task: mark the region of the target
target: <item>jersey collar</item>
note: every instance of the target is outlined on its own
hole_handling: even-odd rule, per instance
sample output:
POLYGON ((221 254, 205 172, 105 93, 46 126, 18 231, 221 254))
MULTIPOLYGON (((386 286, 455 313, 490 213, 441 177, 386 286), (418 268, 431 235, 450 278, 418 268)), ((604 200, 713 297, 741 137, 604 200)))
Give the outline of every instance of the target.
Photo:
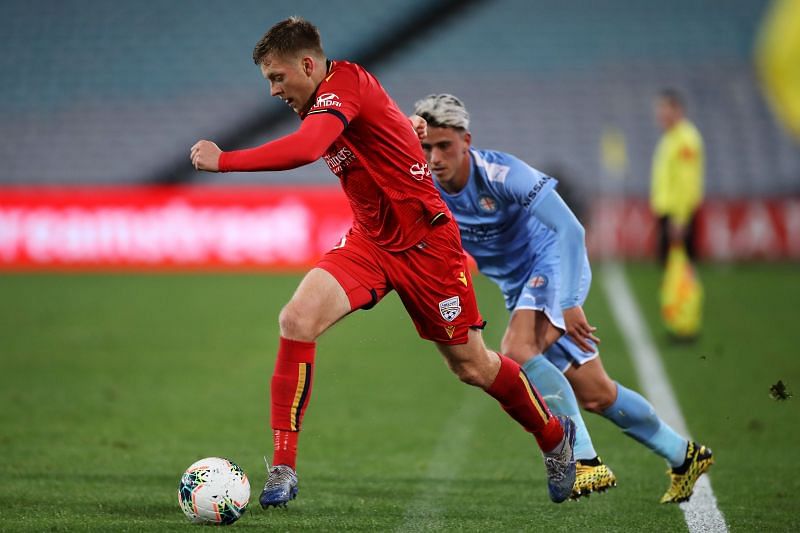
MULTIPOLYGON (((330 59, 326 59, 326 80, 335 66, 335 61, 330 59)), ((316 88, 309 101, 314 102, 316 101, 317 94, 319 91, 319 87, 325 82, 325 78, 316 88)), ((314 106, 313 104, 307 108, 300 116, 301 119, 305 119, 308 113, 314 106)))

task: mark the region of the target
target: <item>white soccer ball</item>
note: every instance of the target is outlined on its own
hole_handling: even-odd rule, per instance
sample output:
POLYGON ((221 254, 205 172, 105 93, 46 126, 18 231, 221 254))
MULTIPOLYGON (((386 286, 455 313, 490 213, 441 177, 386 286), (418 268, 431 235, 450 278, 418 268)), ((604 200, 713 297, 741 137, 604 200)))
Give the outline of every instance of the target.
POLYGON ((242 469, 233 462, 223 458, 209 457, 196 462, 187 468, 181 478, 178 490, 178 501, 187 518, 193 523, 223 525, 231 524, 240 518, 245 511, 250 497, 250 486, 248 478, 242 469))

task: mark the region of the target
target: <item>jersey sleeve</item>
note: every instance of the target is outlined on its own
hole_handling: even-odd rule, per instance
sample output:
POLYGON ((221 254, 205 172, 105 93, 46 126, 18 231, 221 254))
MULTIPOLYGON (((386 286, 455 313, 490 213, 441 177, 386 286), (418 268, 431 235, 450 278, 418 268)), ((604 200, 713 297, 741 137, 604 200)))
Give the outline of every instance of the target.
POLYGON ((558 241, 560 260, 561 284, 559 291, 559 304, 562 309, 570 308, 580 304, 580 283, 586 254, 585 239, 585 230, 571 210, 554 189, 545 193, 531 213, 535 217, 556 233, 558 241))
POLYGON ((498 178, 493 180, 495 188, 507 201, 519 204, 527 210, 532 213, 548 192, 555 188, 557 180, 533 168, 524 162, 505 153, 505 158, 495 163, 501 167, 508 167, 506 172, 497 173, 498 178))
POLYGON ((343 131, 343 126, 332 116, 328 115, 312 120, 303 122, 301 126, 296 132, 254 148, 234 151, 221 152, 218 164, 220 172, 241 171, 270 171, 291 169, 308 164, 320 158, 324 152, 343 131))
POLYGON ((362 101, 359 72, 353 68, 345 65, 335 67, 320 85, 317 92, 316 101, 306 115, 306 120, 311 119, 316 115, 325 114, 330 114, 337 117, 346 128, 353 119, 357 117, 361 109, 362 101))

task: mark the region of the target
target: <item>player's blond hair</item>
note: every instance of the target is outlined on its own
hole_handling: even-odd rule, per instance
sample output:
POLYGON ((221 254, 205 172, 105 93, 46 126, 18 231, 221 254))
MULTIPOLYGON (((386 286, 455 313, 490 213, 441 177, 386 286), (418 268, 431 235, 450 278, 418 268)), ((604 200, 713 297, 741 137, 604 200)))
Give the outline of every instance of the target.
POLYGON ((258 42, 255 46, 253 52, 253 60, 256 65, 260 65, 269 55, 275 55, 283 57, 294 55, 304 51, 309 51, 321 57, 325 57, 319 32, 316 26, 301 17, 294 16, 274 24, 258 42))
POLYGON ((416 102, 414 108, 414 113, 426 120, 429 126, 434 127, 444 127, 468 131, 470 118, 469 114, 461 100, 450 94, 445 93, 441 94, 431 94, 416 102))

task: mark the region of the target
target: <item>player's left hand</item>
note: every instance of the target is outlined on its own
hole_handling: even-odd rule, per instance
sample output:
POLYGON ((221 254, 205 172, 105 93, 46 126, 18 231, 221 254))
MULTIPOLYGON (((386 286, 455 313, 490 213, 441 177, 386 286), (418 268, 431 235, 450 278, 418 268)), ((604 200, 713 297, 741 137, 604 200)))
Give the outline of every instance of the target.
POLYGON ((219 160, 222 150, 213 142, 206 140, 200 140, 191 147, 190 154, 192 165, 198 170, 203 170, 213 172, 219 172, 219 160))
POLYGON ((598 345, 601 341, 594 334, 597 328, 589 324, 581 306, 579 305, 563 310, 563 316, 567 333, 581 350, 586 353, 593 353, 596 349, 587 341, 591 341, 598 345))
POLYGON ((409 118, 413 129, 417 135, 420 141, 424 140, 427 136, 427 123, 425 119, 417 115, 410 115, 409 118))

